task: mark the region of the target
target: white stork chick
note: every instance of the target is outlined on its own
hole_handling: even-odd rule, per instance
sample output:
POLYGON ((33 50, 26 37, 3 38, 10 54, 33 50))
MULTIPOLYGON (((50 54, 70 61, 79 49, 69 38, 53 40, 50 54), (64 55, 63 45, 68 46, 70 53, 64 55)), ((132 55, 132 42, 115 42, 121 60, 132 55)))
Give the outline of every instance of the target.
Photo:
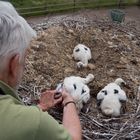
POLYGON ((123 82, 125 84, 124 80, 120 78, 116 79, 113 83, 110 83, 101 90, 97 95, 97 100, 101 109, 102 113, 108 116, 116 116, 114 117, 120 116, 121 104, 123 102, 127 100, 126 94, 120 87, 120 86, 123 82))
POLYGON ((77 67, 79 68, 83 67, 87 67, 88 66, 88 62, 91 58, 91 50, 86 46, 82 44, 78 44, 77 47, 76 45, 73 51, 73 55, 74 59, 80 61, 78 62, 77 63, 77 67))
POLYGON ((82 78, 77 76, 73 76, 67 77, 65 78, 63 83, 63 87, 68 93, 72 95, 73 98, 76 103, 77 109, 80 111, 83 107, 84 104, 87 103, 90 98, 90 90, 88 86, 85 84, 87 84, 93 80, 94 78, 95 77, 91 74, 89 74, 86 78, 82 78))

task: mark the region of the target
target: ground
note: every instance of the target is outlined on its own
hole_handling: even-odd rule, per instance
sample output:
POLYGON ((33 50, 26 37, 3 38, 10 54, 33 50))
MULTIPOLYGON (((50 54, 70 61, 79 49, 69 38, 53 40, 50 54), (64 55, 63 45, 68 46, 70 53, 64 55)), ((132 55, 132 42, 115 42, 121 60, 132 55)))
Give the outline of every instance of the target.
MULTIPOLYGON (((121 24, 112 23, 108 17, 109 13, 109 10, 84 10, 70 14, 68 14, 37 18, 29 18, 28 21, 38 33, 37 39, 31 43, 31 48, 27 57, 25 71, 22 84, 19 92, 25 93, 23 98, 26 103, 33 103, 37 100, 40 90, 44 88, 54 89, 58 83, 62 82, 65 77, 73 75, 84 77, 90 73, 92 73, 95 77, 94 81, 89 84, 91 97, 89 104, 90 110, 87 114, 83 113, 79 114, 81 119, 83 131, 83 139, 88 140, 97 139, 95 140, 108 139, 114 140, 135 139, 140 139, 140 130, 139 125, 140 113, 138 88, 140 81, 140 32, 140 15, 138 14, 140 11, 137 7, 133 7, 124 10, 126 13, 125 23, 121 24), (123 107, 123 114, 118 118, 109 118, 102 115, 96 104, 96 95, 104 86, 113 81, 119 77, 123 78, 127 84, 123 89, 126 92, 128 99, 127 103, 123 107), (73 47, 79 43, 82 43, 88 46, 92 52, 92 58, 90 62, 93 66, 92 68, 85 68, 80 70, 76 68, 76 63, 72 57, 73 47), (30 90, 33 95, 28 94, 30 90)), ((56 111, 51 111, 52 115, 57 119, 60 120, 60 113, 56 111)))
MULTIPOLYGON (((63 15, 70 15, 74 14, 85 15, 92 19, 101 18, 108 16, 109 12, 110 9, 98 9, 94 10, 84 10, 76 12, 64 14, 60 14, 63 15)), ((135 21, 137 24, 138 29, 140 29, 140 14, 137 14, 140 12, 140 8, 138 7, 128 7, 122 10, 124 10, 126 14, 126 21, 135 21)), ((59 14, 55 14, 53 15, 49 15, 37 17, 29 17, 28 16, 27 21, 30 23, 34 25, 41 23, 45 21, 51 17, 56 17, 61 15, 59 14)))

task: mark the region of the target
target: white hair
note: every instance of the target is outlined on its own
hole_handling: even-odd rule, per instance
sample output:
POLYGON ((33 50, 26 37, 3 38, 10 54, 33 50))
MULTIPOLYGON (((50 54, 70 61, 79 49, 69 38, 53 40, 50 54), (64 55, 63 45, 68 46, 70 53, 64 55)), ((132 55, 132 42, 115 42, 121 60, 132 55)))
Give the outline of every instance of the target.
POLYGON ((28 47, 30 42, 33 37, 36 37, 36 33, 35 32, 25 20, 25 19, 20 16, 16 11, 14 7, 8 2, 4 2, 0 1, 0 60, 4 60, 2 61, 0 63, 0 68, 1 70, 4 66, 6 62, 4 61, 13 55, 18 53, 19 55, 20 53, 20 59, 22 59, 25 53, 26 48, 28 47))

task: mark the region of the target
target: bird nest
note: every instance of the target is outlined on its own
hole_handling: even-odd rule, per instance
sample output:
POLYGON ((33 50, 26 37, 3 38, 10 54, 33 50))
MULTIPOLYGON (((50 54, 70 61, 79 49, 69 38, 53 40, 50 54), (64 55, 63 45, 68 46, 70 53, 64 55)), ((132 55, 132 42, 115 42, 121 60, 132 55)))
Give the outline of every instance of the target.
MULTIPOLYGON (((89 105, 90 106, 90 110, 87 114, 83 113, 79 113, 82 125, 83 139, 86 140, 91 140, 95 139, 99 140, 103 139, 106 140, 110 139, 113 140, 140 139, 140 110, 138 88, 140 81, 140 41, 140 36, 139 32, 135 28, 134 23, 129 23, 120 25, 116 24, 104 19, 95 21, 89 20, 85 18, 66 18, 60 21, 62 22, 51 24, 47 21, 42 24, 35 26, 34 29, 37 30, 38 35, 36 40, 32 41, 30 50, 29 50, 26 61, 26 66, 23 81, 18 92, 22 92, 22 98, 25 104, 35 104, 38 99, 38 96, 43 88, 52 89, 56 88, 56 85, 61 82, 66 77, 71 75, 84 77, 90 73, 92 73, 95 77, 94 81, 89 84, 91 97, 89 105), (102 115, 98 109, 96 105, 96 95, 104 86, 113 81, 119 77, 123 78, 127 84, 124 88, 126 92, 128 100, 124 108, 123 106, 124 114, 117 118, 110 118, 102 115), (84 44, 90 48, 92 53, 92 60, 89 62, 93 65, 91 67, 80 69, 80 70, 76 68, 76 63, 72 57, 72 53, 75 46, 80 43, 84 44)), ((50 112, 56 119, 61 120, 61 112, 55 109, 50 112)))

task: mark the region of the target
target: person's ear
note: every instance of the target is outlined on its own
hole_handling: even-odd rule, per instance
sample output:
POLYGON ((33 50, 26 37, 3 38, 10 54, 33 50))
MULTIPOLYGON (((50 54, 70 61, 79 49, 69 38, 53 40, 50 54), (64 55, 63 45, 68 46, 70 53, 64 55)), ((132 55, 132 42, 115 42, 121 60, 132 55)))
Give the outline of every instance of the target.
POLYGON ((19 61, 20 57, 19 54, 14 55, 10 60, 9 63, 9 76, 14 78, 15 77, 17 76, 19 69, 19 61))

